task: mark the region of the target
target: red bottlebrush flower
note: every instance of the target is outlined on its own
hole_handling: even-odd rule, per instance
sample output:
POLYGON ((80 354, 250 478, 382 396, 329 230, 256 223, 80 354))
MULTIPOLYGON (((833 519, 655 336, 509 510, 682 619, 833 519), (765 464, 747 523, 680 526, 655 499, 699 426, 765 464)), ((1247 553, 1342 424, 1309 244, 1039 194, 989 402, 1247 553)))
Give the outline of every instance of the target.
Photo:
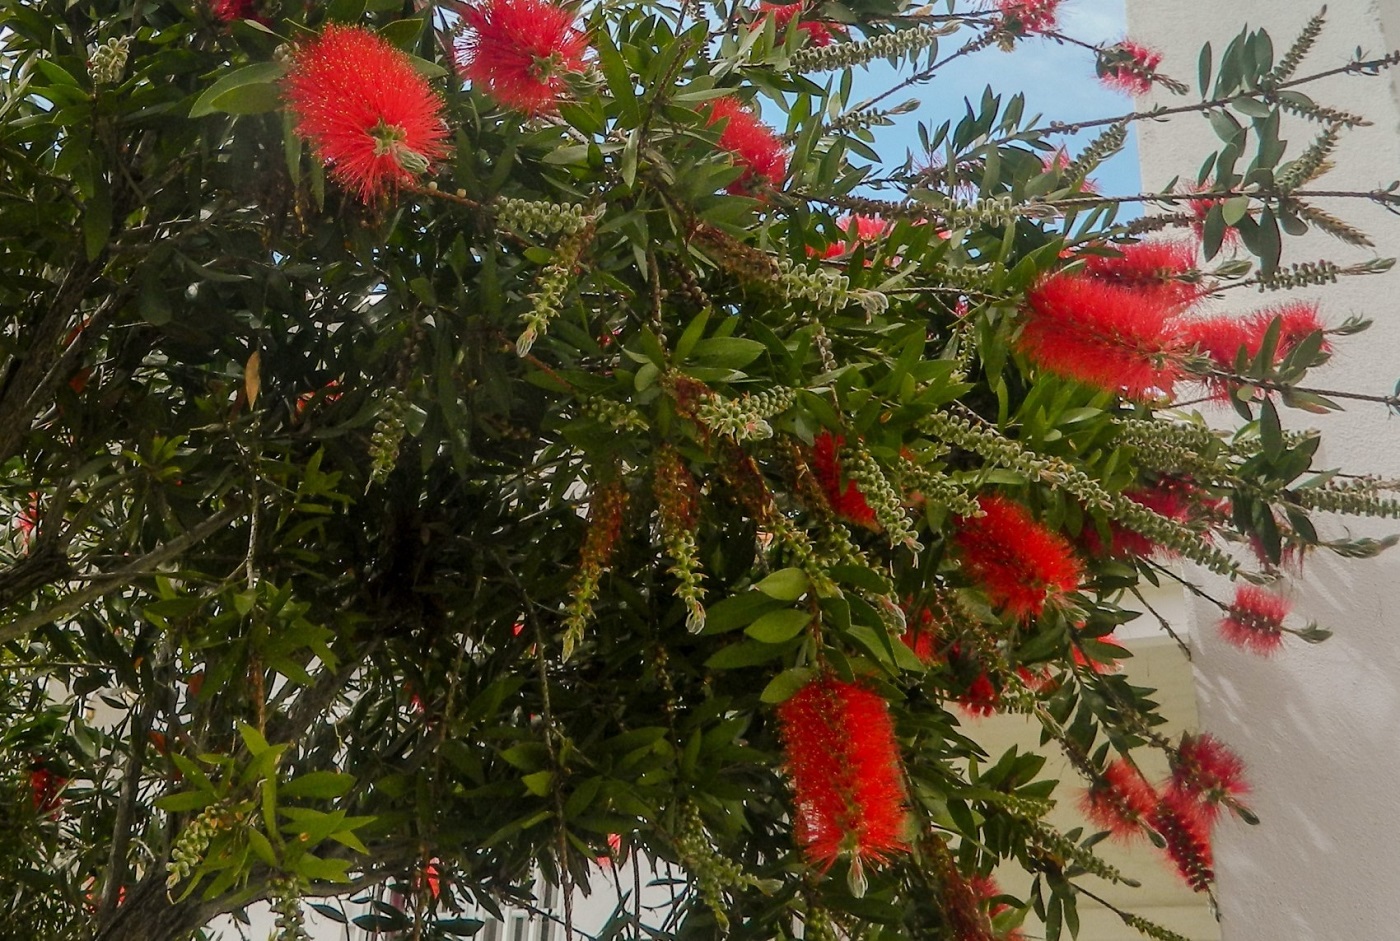
POLYGON ((736 164, 744 169, 744 175, 729 185, 728 190, 734 194, 742 194, 763 183, 776 186, 782 183, 787 171, 787 156, 779 139, 755 114, 738 99, 732 96, 727 96, 711 102, 707 115, 707 124, 712 125, 723 123, 718 146, 731 153, 736 164))
POLYGON ((19 533, 22 544, 27 548, 33 535, 39 524, 39 494, 31 491, 29 505, 15 517, 14 526, 19 533))
POLYGON ((213 17, 223 23, 230 23, 237 20, 254 19, 262 23, 265 19, 257 14, 257 0, 210 0, 209 11, 213 17))
POLYGON ((1024 310, 1027 319, 1017 346, 1029 358, 1046 371, 1134 399, 1150 398, 1155 392, 1170 393, 1181 374, 1180 356, 1182 344, 1170 319, 1175 310, 1159 294, 1128 289, 1087 277, 1059 274, 1046 279, 1029 292, 1024 310))
POLYGON ((583 71, 588 36, 574 28, 575 14, 546 0, 483 0, 456 6, 465 28, 453 47, 459 74, 503 105, 531 115, 556 111, 558 99, 566 90, 566 73, 583 71))
POLYGON ((32 760, 29 776, 29 781, 33 806, 36 812, 57 818, 61 812, 63 801, 61 793, 68 782, 66 778, 53 771, 43 758, 32 760))
POLYGON ((1198 246, 1193 242, 1181 240, 1151 240, 1128 245, 1109 246, 1118 252, 1118 256, 1086 255, 1084 274, 1093 279, 1125 288, 1159 295, 1163 301, 1179 309, 1185 309, 1200 299, 1205 292, 1200 284, 1197 263, 1198 246))
POLYGON ((759 9, 760 16, 769 15, 773 16, 780 31, 791 23, 796 18, 797 28, 805 32, 811 45, 824 48, 834 42, 838 34, 845 35, 846 29, 842 24, 817 20, 805 20, 801 15, 806 4, 800 1, 786 4, 761 3, 759 9))
POLYGON ((1167 791, 1152 813, 1151 825, 1164 838, 1167 853, 1185 882, 1196 892, 1206 892, 1214 880, 1213 861, 1209 823, 1197 804, 1172 791, 1167 791))
POLYGON ((796 835, 810 863, 826 871, 842 854, 850 856, 853 868, 882 860, 907 848, 903 835, 906 810, 898 750, 887 702, 877 694, 859 683, 847 683, 828 677, 813 681, 777 708, 787 764, 796 805, 796 835))
POLYGON ((296 133, 309 140, 341 185, 356 192, 366 204, 394 185, 409 182, 428 169, 431 161, 446 154, 447 129, 441 115, 441 102, 411 64, 409 57, 377 34, 365 28, 331 25, 317 38, 296 48, 282 90, 296 121, 296 133))
POLYGON ((901 640, 915 655, 920 661, 926 664, 934 662, 938 657, 937 643, 939 638, 939 631, 932 614, 926 607, 906 616, 906 630, 901 636, 901 640))
POLYGON ((1244 779, 1244 762, 1233 750, 1208 733, 1184 734, 1181 744, 1172 758, 1171 789, 1199 802, 1203 813, 1212 820, 1218 812, 1222 801, 1249 793, 1250 786, 1244 779))
POLYGON ((1108 765, 1103 774, 1084 794, 1081 804, 1086 817, 1097 826, 1108 831, 1116 838, 1127 840, 1139 834, 1143 825, 1151 821, 1160 802, 1157 793, 1136 768, 1122 758, 1108 765))
MULTIPOLYGON (((1185 343, 1210 360, 1214 367, 1223 372, 1234 372, 1241 351, 1252 361, 1262 350, 1265 336, 1275 320, 1282 321, 1272 364, 1279 365, 1307 336, 1325 329, 1316 305, 1308 302, 1295 302, 1258 311, 1244 318, 1221 316, 1182 321, 1180 328, 1185 343)), ((1207 376, 1204 381, 1217 398, 1228 399, 1236 384, 1232 380, 1207 376)), ((1324 339, 1321 350, 1330 353, 1331 345, 1324 339)))
POLYGON ((853 215, 842 218, 838 224, 846 236, 844 241, 831 244, 822 252, 822 257, 826 259, 835 258, 853 252, 860 243, 870 244, 877 241, 889 232, 892 227, 890 223, 879 218, 860 215, 853 215))
POLYGON ((813 471, 833 511, 839 516, 853 523, 869 528, 877 527, 874 511, 855 482, 847 480, 844 484, 838 457, 840 449, 845 443, 845 438, 823 431, 815 437, 812 455, 812 465, 813 471))
POLYGON ((319 390, 308 391, 299 396, 294 407, 294 423, 299 423, 308 407, 319 400, 329 404, 340 400, 343 394, 337 391, 340 385, 338 379, 331 379, 319 390))
POLYGON ((1106 86, 1135 95, 1143 95, 1151 90, 1154 75, 1162 59, 1161 53, 1131 41, 1126 40, 1101 52, 1096 67, 1099 78, 1106 86))
POLYGON ((989 674, 984 671, 975 677, 966 689, 956 697, 958 704, 968 716, 987 717, 999 711, 1001 707, 1000 695, 989 674))
POLYGON ((1026 33, 1043 33, 1054 29, 1057 24, 1058 8, 1061 0, 996 0, 996 5, 1001 14, 1005 17, 1008 24, 1026 33))
POLYGON ((1081 572, 1068 543, 1062 537, 1039 524, 1025 507, 1004 497, 983 495, 977 499, 984 516, 957 518, 954 540, 961 551, 964 567, 974 579, 981 583, 993 603, 1015 617, 1039 615, 1047 603, 1078 587, 1081 572))
MULTIPOLYGON (((1191 225, 1197 239, 1204 239, 1205 223, 1212 209, 1223 202, 1223 198, 1203 196, 1189 200, 1188 208, 1192 218, 1191 225)), ((1241 239, 1237 226, 1226 226, 1221 244, 1227 248, 1238 244, 1241 239)), ((1204 192, 1213 188, 1214 184, 1208 181, 1204 184, 1193 184, 1188 186, 1188 192, 1195 193, 1204 192)))
MULTIPOLYGON (((985 908, 988 919, 994 919, 1012 907, 1009 903, 997 900, 1004 893, 994 877, 990 876, 975 875, 967 879, 968 886, 977 899, 979 908, 985 908)), ((1014 928, 1006 932, 994 935, 995 941, 1025 941, 1025 936, 1019 928, 1014 928)), ((954 934, 958 941, 975 941, 979 936, 973 934, 970 938, 964 934, 954 934)))
POLYGON ((1220 633, 1226 641, 1239 648, 1267 656, 1281 649, 1283 641, 1283 621, 1292 607, 1286 599, 1253 585, 1239 585, 1235 598, 1219 624, 1220 633))

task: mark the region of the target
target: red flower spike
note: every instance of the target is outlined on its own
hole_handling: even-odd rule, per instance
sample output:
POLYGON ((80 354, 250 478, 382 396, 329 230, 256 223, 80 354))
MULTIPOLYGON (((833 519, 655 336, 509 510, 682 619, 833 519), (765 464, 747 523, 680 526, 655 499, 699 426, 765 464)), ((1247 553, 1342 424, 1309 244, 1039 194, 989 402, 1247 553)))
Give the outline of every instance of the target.
MULTIPOLYGON (((810 44, 817 47, 825 47, 834 42, 838 34, 843 35, 847 32, 842 24, 817 20, 804 20, 801 15, 806 4, 800 1, 787 4, 761 3, 759 9, 760 16, 771 15, 775 20, 780 33, 796 18, 797 28, 806 33, 810 44)), ((762 23, 761 17, 757 25, 762 23)))
MULTIPOLYGON (((1262 351, 1265 336, 1276 318, 1282 321, 1272 364, 1278 365, 1292 353, 1302 341, 1312 334, 1326 329, 1315 304, 1304 302, 1295 302, 1258 311, 1244 318, 1220 316, 1180 322, 1180 329, 1185 343, 1207 358, 1219 371, 1234 372, 1241 349, 1251 361, 1262 351)), ((1227 400, 1236 385, 1230 380, 1213 376, 1203 380, 1217 399, 1227 400)), ((1321 350, 1329 353, 1332 345, 1324 339, 1321 350)))
POLYGON ((1193 304, 1207 293, 1198 282, 1197 254, 1199 249, 1195 242, 1179 240, 1152 240, 1129 245, 1111 245, 1119 256, 1086 255, 1084 274, 1093 279, 1125 288, 1158 295, 1163 302, 1181 310, 1193 304))
POLYGON ((957 696, 957 703, 968 716, 985 718, 997 713, 1001 707, 1000 695, 989 674, 984 671, 973 680, 966 690, 957 696))
POLYGON ((29 781, 33 806, 36 812, 56 819, 61 815, 63 800, 61 793, 68 782, 66 778, 52 771, 43 757, 32 761, 29 776, 29 781))
POLYGON ((1135 95, 1143 95, 1150 92, 1154 75, 1162 60, 1161 53, 1131 41, 1126 40, 1101 52, 1097 68, 1099 78, 1107 87, 1135 95))
POLYGON ((964 566, 971 577, 981 583, 993 604, 1015 617, 1039 615, 1047 603, 1078 587, 1081 572, 1068 543, 1062 537, 1039 524, 1025 507, 1011 500, 997 496, 980 496, 978 502, 985 515, 981 517, 959 517, 956 522, 955 542, 961 551, 964 566))
POLYGON ((843 481, 838 455, 845 442, 844 437, 823 431, 815 437, 812 455, 812 465, 813 471, 833 511, 839 516, 855 524, 869 528, 877 528, 875 514, 855 481, 843 481))
POLYGON ((1140 834, 1142 827, 1152 819, 1159 802, 1157 793, 1136 768, 1122 758, 1108 765, 1101 778, 1086 791, 1081 802, 1086 817, 1097 826, 1108 831, 1116 838, 1127 841, 1140 834))
POLYGON ((1189 800, 1197 801, 1203 814, 1211 821, 1218 815, 1221 802, 1249 793, 1250 788, 1244 777, 1244 761, 1226 745, 1208 733, 1193 735, 1187 733, 1172 758, 1171 789, 1189 800))
POLYGON ((719 147, 731 153, 736 165, 744 168, 744 174, 727 188, 730 193, 743 194, 762 183, 776 186, 782 183, 787 171, 787 156, 779 139, 755 114, 738 99, 731 95, 712 101, 708 110, 707 121, 709 125, 723 124, 719 139, 719 147))
POLYGON ((996 0, 996 5, 1001 14, 1010 22, 1014 21, 1021 31, 1028 33, 1043 33, 1053 30, 1057 24, 1058 8, 1061 0, 996 0))
POLYGON ((1196 892, 1206 892, 1214 880, 1213 861, 1209 823, 1197 805, 1181 795, 1168 791, 1152 813, 1151 825, 1163 838, 1166 844, 1166 852, 1185 882, 1196 892))
POLYGON ((559 97, 567 90, 566 74, 581 72, 585 67, 584 54, 588 47, 586 34, 574 28, 575 14, 546 0, 483 0, 456 6, 465 28, 453 47, 457 66, 460 75, 504 106, 532 115, 557 111, 559 97))
POLYGON ((877 694, 859 683, 847 683, 828 677, 811 682, 777 709, 796 808, 795 825, 797 838, 811 864, 825 871, 843 854, 851 857, 853 869, 881 861, 908 848, 903 836, 906 809, 898 749, 887 702, 877 694))
POLYGON ((1219 624, 1220 633, 1226 641, 1241 649, 1267 656, 1281 649, 1283 640, 1283 621, 1290 611, 1291 605, 1286 599, 1253 585, 1239 585, 1235 598, 1219 624))
POLYGON ((1085 668, 1096 674, 1112 674, 1118 672, 1121 668, 1121 660, 1127 658, 1128 654, 1127 650, 1118 643, 1116 637, 1113 632, 1095 639, 1098 643, 1124 651, 1121 657, 1116 656, 1113 663, 1106 663, 1089 659, 1082 651, 1078 645, 1074 646, 1072 652, 1073 661, 1077 666, 1085 668))
POLYGON ((906 617, 906 630, 901 636, 901 640, 923 664, 930 664, 938 659, 937 645, 939 632, 931 611, 925 608, 915 612, 909 613, 906 617))
POLYGON ((1183 346, 1171 321, 1175 306, 1164 302, 1159 293, 1134 290, 1082 276, 1058 274, 1040 283, 1027 295, 1026 323, 1017 342, 1020 351, 1046 371, 1134 399, 1148 398, 1158 393, 1170 393, 1181 374, 1179 358, 1183 346))
POLYGON ((342 186, 355 191, 366 204, 391 187, 411 181, 446 153, 447 129, 443 121, 441 102, 411 64, 409 57, 370 29, 332 24, 317 38, 296 48, 282 91, 296 121, 296 133, 309 140, 342 186))

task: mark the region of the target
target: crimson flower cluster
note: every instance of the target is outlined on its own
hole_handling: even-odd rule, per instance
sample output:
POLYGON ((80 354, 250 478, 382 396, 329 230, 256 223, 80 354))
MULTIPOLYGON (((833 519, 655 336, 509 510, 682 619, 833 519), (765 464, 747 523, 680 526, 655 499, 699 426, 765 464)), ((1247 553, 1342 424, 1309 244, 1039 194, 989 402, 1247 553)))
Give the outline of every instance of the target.
POLYGON ((984 495, 977 499, 983 515, 979 517, 960 517, 956 522, 954 541, 961 552, 964 570, 983 587, 992 603, 1013 617, 1022 618, 1039 615, 1047 604, 1078 587, 1082 572, 1071 548, 1064 538, 1040 524, 1024 506, 1004 497, 984 495))
POLYGON ((392 187, 412 181, 446 153, 447 128, 442 119, 441 102, 404 53, 369 29, 332 24, 319 36, 297 47, 283 85, 283 94, 296 120, 296 133, 310 141, 337 181, 368 203, 392 187))
POLYGON ((1102 82, 1109 87, 1135 95, 1147 94, 1151 89, 1154 75, 1162 60, 1162 54, 1135 42, 1126 40, 1102 51, 1097 64, 1097 72, 1102 82))
POLYGON ((1056 26, 1061 0, 996 0, 996 6, 1009 25, 1026 33, 1042 33, 1054 30, 1056 26))
POLYGON ((1287 599, 1254 585, 1239 585, 1233 602, 1227 607, 1219 625, 1221 636, 1228 642, 1241 649, 1267 656, 1282 648, 1285 619, 1289 613, 1291 606, 1287 599))
POLYGON ((761 122, 755 113, 737 98, 728 95, 711 102, 707 114, 707 124, 721 125, 719 146, 731 154, 736 164, 744 169, 743 175, 728 186, 732 194, 744 194, 763 184, 776 186, 781 184, 787 173, 787 155, 781 142, 771 129, 761 122))
POLYGON ((483 0, 456 6, 464 28, 454 44, 455 63, 461 76, 504 106, 532 115, 557 111, 558 101, 567 89, 567 74, 583 72, 588 44, 586 34, 574 28, 575 14, 546 0, 483 0))
POLYGON ((848 683, 829 676, 811 682, 777 709, 796 810, 796 834, 810 863, 824 871, 843 855, 850 858, 853 868, 882 861, 908 847, 904 838, 906 800, 901 778, 899 751, 887 702, 875 692, 860 683, 848 683))
POLYGON ((838 23, 803 18, 803 14, 806 3, 801 0, 797 2, 782 4, 762 2, 759 8, 760 16, 772 16, 780 31, 786 28, 795 21, 798 29, 805 33, 810 44, 819 47, 825 47, 834 42, 837 36, 846 32, 845 27, 838 23))

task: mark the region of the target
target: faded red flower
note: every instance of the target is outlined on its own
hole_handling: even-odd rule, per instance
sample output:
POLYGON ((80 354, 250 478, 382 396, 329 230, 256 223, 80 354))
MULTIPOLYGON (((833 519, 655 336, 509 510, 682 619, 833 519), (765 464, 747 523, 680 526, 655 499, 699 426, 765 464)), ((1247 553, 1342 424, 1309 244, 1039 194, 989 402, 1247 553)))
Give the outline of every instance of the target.
POLYGON ((584 55, 588 47, 586 34, 574 28, 575 16, 569 10, 544 0, 485 0, 455 6, 465 27, 453 46, 459 74, 499 103, 530 115, 556 111, 559 98, 567 89, 566 74, 581 72, 585 67, 584 55))
POLYGON ((1117 759, 1106 767, 1102 775, 1084 794, 1081 804, 1086 817, 1097 826, 1108 831, 1116 838, 1128 840, 1140 834, 1144 825, 1149 823, 1159 803, 1158 795, 1152 786, 1133 765, 1124 759, 1117 759))
POLYGON ((970 576, 982 585, 992 603, 1014 617, 1038 616, 1047 604, 1078 587, 1081 572, 1068 543, 1062 537, 1039 524, 1025 507, 1004 497, 984 495, 977 498, 984 516, 957 518, 954 540, 961 552, 963 565, 970 576))
POLYGON ((1258 586, 1245 584, 1238 586, 1234 600, 1229 606, 1219 624, 1220 633, 1226 641, 1239 648, 1267 656, 1279 650, 1283 642, 1283 622, 1292 607, 1287 600, 1258 586))
POLYGON ((996 6, 1007 21, 1007 25, 1020 32, 1031 33, 1041 33, 1053 30, 1057 24, 1058 8, 1061 0, 996 0, 996 6))
POLYGON ((394 186, 410 182, 446 153, 447 129, 443 121, 441 102, 404 53, 369 29, 332 24, 318 37, 297 47, 283 85, 283 94, 295 118, 296 133, 310 141, 319 155, 331 167, 332 177, 367 203, 394 186))
MULTIPOLYGON (((1203 240, 1206 222, 1213 208, 1223 203, 1225 199, 1215 196, 1201 196, 1188 201, 1188 208, 1191 218, 1191 226, 1197 238, 1203 240)), ((1236 246, 1242 239, 1237 227, 1226 225, 1221 246, 1228 247, 1236 246)), ((1214 189, 1215 185, 1211 180, 1201 184, 1190 184, 1187 188, 1188 193, 1204 193, 1214 189)))
POLYGON ((901 636, 901 640, 915 655, 920 661, 926 664, 934 662, 938 657, 938 642, 940 633, 932 612, 927 608, 922 608, 917 611, 906 613, 906 630, 901 636))
POLYGON ((1249 792, 1249 784, 1244 779, 1244 762, 1233 750, 1209 733, 1194 735, 1186 733, 1172 759, 1171 789, 1198 802, 1207 819, 1214 820, 1223 801, 1234 799, 1249 792))
POLYGON ((1096 67, 1099 78, 1106 86, 1135 95, 1147 94, 1151 89, 1154 75, 1163 58, 1161 53, 1132 41, 1126 40, 1104 50, 1100 53, 1096 67))
POLYGON ((707 114, 708 125, 723 124, 719 139, 719 146, 731 154, 736 164, 744 169, 744 174, 728 186, 729 193, 742 194, 762 184, 777 186, 782 183, 787 171, 787 155, 781 142, 771 129, 760 121, 754 112, 733 96, 727 96, 711 102, 707 114))
MULTIPOLYGON (((1054 171, 1062 172, 1068 169, 1074 161, 1067 148, 1061 146, 1050 154, 1042 157, 1042 166, 1046 172, 1054 171)), ((1087 193, 1097 193, 1099 189, 1098 183, 1091 178, 1087 178, 1079 184, 1078 190, 1087 193)))
POLYGON ((1148 398, 1161 393, 1170 394, 1181 373, 1180 356, 1182 344, 1171 321, 1175 306, 1164 302, 1160 292, 1134 290, 1084 276, 1056 274, 1030 290, 1024 310, 1027 320, 1017 342, 1018 348, 1043 370, 1134 399, 1148 398))
POLYGON ((22 544, 27 548, 35 531, 38 527, 40 510, 38 492, 29 492, 29 503, 26 508, 17 515, 14 520, 14 527, 19 533, 22 544))
POLYGON ((827 677, 813 681, 777 708, 796 810, 795 827, 797 839, 811 864, 825 871, 842 855, 850 857, 853 868, 881 861, 908 848, 903 835, 906 813, 905 795, 901 780, 899 751, 887 702, 863 685, 827 677))
POLYGON ((834 22, 806 19, 801 16, 807 3, 800 1, 786 4, 761 3, 759 8, 760 16, 758 23, 762 23, 762 16, 771 15, 775 20, 780 32, 796 18, 797 28, 806 33, 810 44, 814 46, 824 47, 835 41, 837 35, 843 35, 847 32, 844 25, 834 22))
POLYGON ((844 437, 824 431, 815 436, 812 455, 812 469, 833 511, 839 516, 853 523, 869 528, 877 527, 875 514, 855 481, 844 479, 839 460, 840 449, 846 444, 844 437))
MULTIPOLYGON (((997 900, 1005 894, 993 876, 979 874, 967 878, 967 884, 976 897, 980 908, 985 908, 988 919, 993 919, 1012 908, 1011 904, 997 900)), ((1024 933, 1017 927, 995 936, 995 941, 1025 941, 1024 933)), ((958 941, 972 941, 957 934, 958 941)))
POLYGON ((1206 892, 1214 880, 1212 851, 1209 822, 1196 803, 1175 792, 1167 791, 1152 813, 1151 825, 1164 839, 1168 856, 1187 885, 1197 892, 1206 892))
POLYGON ((847 237, 843 241, 830 244, 821 254, 824 259, 835 258, 853 252, 857 246, 863 243, 867 245, 876 242, 887 234, 892 227, 891 223, 876 217, 857 215, 842 217, 838 224, 847 237))
POLYGON ((1197 261, 1198 246, 1194 242, 1182 240, 1150 240, 1127 245, 1119 244, 1108 246, 1118 253, 1114 256, 1098 255, 1084 255, 1085 275, 1099 281, 1142 292, 1160 295, 1161 300, 1179 309, 1184 309, 1199 300, 1206 292, 1200 283, 1197 261))
POLYGON ((1109 651, 1105 652, 1114 657, 1111 663, 1087 657, 1079 644, 1074 645, 1072 651, 1072 659, 1077 666, 1085 668, 1097 674, 1107 674, 1116 673, 1121 667, 1121 660, 1128 658, 1129 652, 1118 643, 1116 637, 1112 632, 1101 637, 1093 638, 1099 644, 1122 651, 1121 655, 1109 651))

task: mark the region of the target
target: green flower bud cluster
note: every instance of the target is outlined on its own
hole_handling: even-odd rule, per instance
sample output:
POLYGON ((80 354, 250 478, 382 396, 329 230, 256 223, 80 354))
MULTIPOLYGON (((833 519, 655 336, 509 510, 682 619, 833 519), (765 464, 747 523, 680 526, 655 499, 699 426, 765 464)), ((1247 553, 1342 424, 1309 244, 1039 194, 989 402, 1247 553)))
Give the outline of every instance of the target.
POLYGON ((1330 481, 1323 486, 1297 489, 1289 491, 1290 498, 1303 506, 1313 510, 1350 515, 1383 518, 1400 518, 1400 499, 1382 495, 1382 490, 1375 481, 1362 479, 1358 480, 1330 481))
POLYGON ((851 442, 842 458, 843 467, 849 478, 855 482, 874 513, 876 519, 893 545, 903 545, 917 553, 923 549, 908 518, 903 499, 891 484, 874 458, 860 442, 851 442))
POLYGON ((838 933, 827 910, 809 902, 803 918, 803 941, 840 941, 841 937, 838 933))
MULTIPOLYGON (((960 202, 935 191, 921 191, 919 195, 925 198, 943 218, 945 229, 966 229, 984 226, 993 227, 1002 227, 1020 218, 1023 213, 1022 207, 1018 207, 1010 195, 981 199, 968 203, 960 202)), ((965 287, 960 281, 953 286, 965 287)))
POLYGON ((1128 140, 1128 124, 1118 123, 1111 126, 1092 141, 1063 171, 1063 179, 1066 185, 1076 189, 1082 188, 1092 172, 1107 159, 1122 150, 1128 140))
POLYGON ((825 311, 840 311, 850 301, 849 279, 844 275, 827 268, 808 269, 782 262, 775 278, 778 293, 785 301, 806 300, 825 311))
POLYGON ((711 911, 722 933, 729 929, 728 907, 725 897, 727 890, 756 885, 758 880, 745 872, 738 863, 719 854, 711 844, 698 809, 693 803, 686 802, 682 810, 681 830, 676 840, 676 848, 681 862, 694 878, 700 898, 711 911))
POLYGON ((828 574, 820 554, 807 532, 798 528, 783 513, 775 512, 761 521, 761 527, 767 528, 774 540, 788 556, 810 579, 816 592, 823 596, 840 594, 835 583, 828 574))
POLYGON ((947 507, 952 512, 963 517, 976 517, 982 515, 980 507, 969 493, 945 474, 938 473, 904 458, 899 470, 900 479, 906 491, 920 494, 928 502, 947 507))
POLYGON ((1126 878, 1120 870, 1101 859, 1090 850, 1082 847, 1048 825, 1036 821, 1031 823, 1030 848, 1033 853, 1051 857, 1063 866, 1067 864, 1077 867, 1090 874, 1115 884, 1136 883, 1126 878))
POLYGON ((516 354, 521 357, 528 355, 539 337, 547 333, 550 324, 561 313, 565 295, 572 281, 572 265, 554 263, 542 270, 535 284, 535 290, 527 296, 531 303, 531 309, 521 317, 526 327, 516 340, 516 354))
POLYGON ((781 387, 754 394, 746 394, 737 399, 727 399, 718 395, 711 395, 695 409, 696 418, 713 432, 731 436, 737 440, 761 440, 771 438, 773 431, 768 419, 789 409, 796 397, 794 390, 781 387))
POLYGON ((1231 468, 1216 457, 1226 449, 1225 442, 1204 426, 1139 419, 1127 419, 1118 424, 1118 442, 1133 447, 1139 464, 1154 470, 1173 473, 1187 473, 1205 480, 1230 480, 1234 478, 1231 468))
POLYGON ((1139 916, 1124 912, 1119 914, 1125 925, 1132 928, 1145 937, 1150 938, 1154 941, 1190 941, 1186 937, 1139 916))
POLYGON ((406 420, 409 408, 405 393, 396 387, 385 391, 377 420, 372 433, 369 454, 371 461, 371 481, 381 484, 392 472, 397 463, 402 442, 407 432, 406 420))
POLYGON ((975 427, 969 418, 936 411, 923 419, 922 426, 929 433, 982 457, 990 463, 1016 471, 1029 479, 1036 479, 1071 493, 1088 507, 1100 510, 1152 540, 1220 574, 1233 576, 1239 567, 1228 555, 1193 530, 1107 489, 1078 468, 1062 459, 1036 454, 989 427, 975 427))
MULTIPOLYGON (((1048 814, 1057 805, 1054 800, 1046 798, 1033 798, 995 790, 987 789, 979 792, 976 799, 1004 809, 1014 816, 1024 820, 1037 820, 1048 814)), ((1005 706, 1007 691, 1003 691, 1002 702, 1005 706)))
POLYGON ((941 26, 922 25, 856 42, 837 43, 822 47, 811 46, 795 51, 790 60, 792 69, 799 72, 816 72, 841 70, 867 64, 878 59, 900 57, 917 53, 926 48, 936 46, 938 38, 958 29, 955 23, 941 26))
POLYGON ((305 927, 303 910, 301 906, 301 896, 302 886, 297 878, 286 876, 279 876, 269 880, 269 901, 275 916, 275 941, 311 941, 311 936, 305 927))
POLYGON ((1331 261, 1324 260, 1314 263, 1296 263, 1287 269, 1280 268, 1269 274, 1260 274, 1248 282, 1257 285, 1260 293, 1272 291, 1293 289, 1306 286, 1336 283, 1343 269, 1331 261))
POLYGON ((1335 123, 1329 125, 1298 158, 1281 166, 1275 177, 1275 186, 1279 192, 1286 193, 1311 181, 1331 166, 1330 159, 1340 140, 1341 125, 1335 123))
POLYGON ((504 228, 523 233, 529 232, 547 235, 564 234, 573 234, 582 230, 590 222, 582 206, 502 197, 493 204, 498 224, 504 228))
POLYGON ((226 804, 218 803, 208 807, 186 825, 172 845, 170 859, 167 865, 166 889, 171 890, 188 878, 201 863, 213 839, 220 833, 228 829, 237 822, 237 817, 226 804))
POLYGON ((127 36, 108 40, 93 48, 89 61, 89 71, 95 85, 115 84, 120 81, 126 65, 132 40, 131 36, 127 36))
POLYGON ((583 413, 618 430, 635 431, 646 431, 649 427, 647 420, 637 409, 615 400, 602 397, 595 397, 586 401, 582 407, 583 413))
POLYGON ((831 372, 838 368, 838 363, 834 355, 831 339, 822 326, 818 324, 813 334, 813 346, 817 351, 824 371, 831 372))
POLYGON ((663 526, 663 541, 665 550, 673 561, 667 572, 677 579, 678 583, 674 593, 683 603, 687 611, 686 621, 687 629, 692 633, 698 633, 704 629, 706 616, 703 600, 705 593, 697 545, 693 530, 678 530, 663 526))
POLYGON ((829 135, 842 135, 877 126, 886 126, 894 123, 891 119, 895 115, 907 113, 910 106, 906 103, 890 109, 872 108, 849 111, 834 118, 827 122, 824 131, 829 135))

